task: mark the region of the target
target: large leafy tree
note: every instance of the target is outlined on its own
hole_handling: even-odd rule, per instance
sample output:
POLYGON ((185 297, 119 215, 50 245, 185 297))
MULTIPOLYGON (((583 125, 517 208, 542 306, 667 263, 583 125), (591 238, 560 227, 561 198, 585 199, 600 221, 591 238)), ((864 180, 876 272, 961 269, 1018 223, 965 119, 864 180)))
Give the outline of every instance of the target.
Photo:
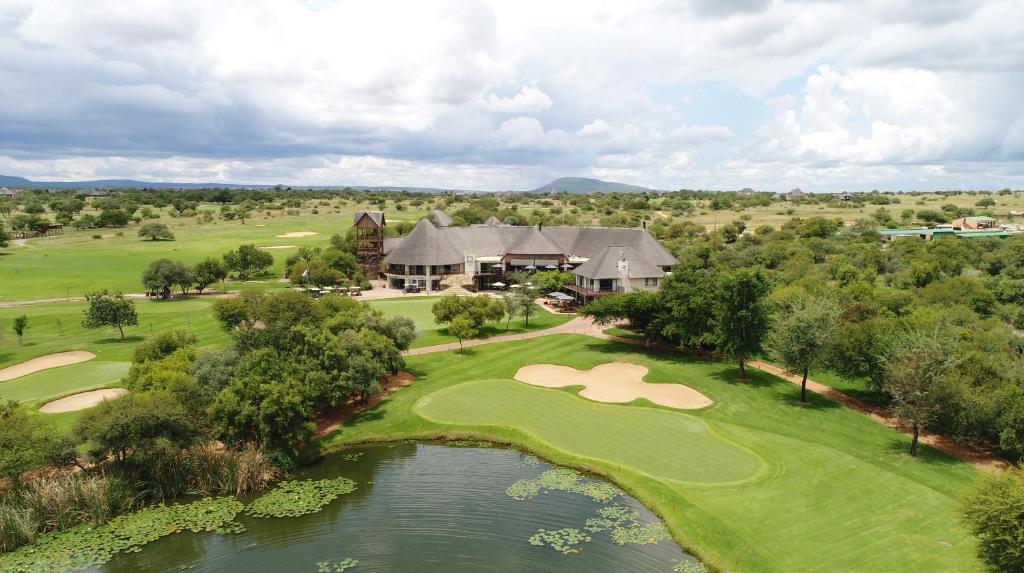
POLYGON ((63 466, 74 460, 74 448, 72 443, 63 437, 58 429, 41 416, 29 415, 26 410, 13 401, 0 402, 0 476, 16 482, 24 472, 44 465, 63 466))
POLYGON ((131 456, 160 455, 178 450, 196 442, 200 436, 199 429, 181 404, 170 394, 162 392, 145 392, 141 393, 130 393, 112 400, 106 400, 84 413, 75 426, 75 435, 85 444, 92 459, 99 460, 111 457, 122 462, 131 456))
POLYGON ((152 262, 142 275, 142 284, 151 292, 159 292, 162 298, 168 298, 174 286, 181 286, 183 294, 193 282, 193 275, 191 269, 183 263, 164 258, 152 262))
POLYGON ((884 389, 893 399, 893 412, 899 420, 911 428, 912 438, 909 452, 913 457, 917 454, 920 432, 931 424, 938 415, 942 406, 940 386, 956 365, 956 340, 937 329, 930 332, 912 331, 901 334, 894 339, 893 348, 886 360, 884 389))
POLYGON ((274 260, 272 255, 268 252, 258 248, 254 244, 240 245, 236 250, 229 251, 223 255, 224 261, 229 270, 236 273, 241 280, 247 280, 252 276, 264 272, 272 265, 274 260))
POLYGON ((717 282, 714 304, 714 314, 718 349, 738 362, 741 378, 746 376, 745 363, 750 356, 760 351, 763 339, 769 328, 769 315, 765 300, 770 288, 769 282, 762 271, 758 269, 740 269, 724 273, 717 282))
POLYGON ((600 297, 584 306, 581 312, 586 316, 592 317, 597 324, 611 324, 621 320, 628 320, 631 328, 644 335, 648 342, 660 334, 663 326, 662 316, 666 309, 660 293, 648 291, 639 291, 620 295, 600 297))
POLYGON ((109 326, 118 330, 121 340, 124 340, 124 327, 138 325, 138 319, 134 303, 124 298, 120 293, 112 294, 101 292, 87 295, 89 306, 84 312, 85 317, 82 323, 83 327, 91 329, 109 326))
POLYGON ((146 223, 140 227, 137 233, 139 237, 156 241, 157 240, 174 240, 173 232, 170 230, 166 224, 158 223, 146 223))
POLYGON ((660 292, 663 303, 663 322, 661 332, 663 337, 676 342, 682 346, 697 348, 713 344, 715 340, 714 298, 716 277, 711 271, 692 263, 675 266, 672 275, 667 278, 660 292))
POLYGON ((964 498, 962 505, 962 515, 967 525, 978 539, 980 555, 993 571, 1024 572, 1024 464, 1020 464, 1004 472, 987 475, 974 491, 964 498))
POLYGON ((836 302, 829 299, 804 296, 791 301, 775 319, 773 327, 766 340, 765 345, 771 358, 779 362, 788 373, 802 376, 800 402, 806 402, 806 387, 809 370, 813 367, 824 364, 828 349, 834 337, 839 319, 839 309, 836 302))
POLYGON ((470 297, 446 296, 439 299, 432 305, 432 312, 436 322, 443 324, 450 323, 457 317, 462 317, 469 321, 474 328, 478 329, 485 323, 489 321, 499 321, 504 317, 505 307, 501 300, 484 295, 470 297))
POLYGON ((200 293, 210 285, 225 280, 228 275, 228 270, 226 266, 222 261, 212 258, 208 258, 194 265, 191 270, 193 283, 198 293, 200 293))

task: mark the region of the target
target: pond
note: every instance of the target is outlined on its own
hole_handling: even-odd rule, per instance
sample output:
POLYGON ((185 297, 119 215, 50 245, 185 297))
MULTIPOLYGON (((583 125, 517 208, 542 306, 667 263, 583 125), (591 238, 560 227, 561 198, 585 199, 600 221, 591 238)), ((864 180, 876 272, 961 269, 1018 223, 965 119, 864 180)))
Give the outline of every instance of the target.
POLYGON ((560 470, 518 451, 488 447, 452 446, 430 443, 405 443, 359 447, 337 454, 301 471, 298 479, 350 478, 358 488, 330 503, 317 513, 287 518, 237 517, 246 530, 235 534, 183 533, 168 536, 144 546, 139 553, 122 553, 92 571, 115 573, 143 571, 245 572, 340 571, 357 561, 351 571, 448 571, 549 571, 570 572, 673 571, 694 560, 667 536, 657 518, 641 504, 605 482, 560 470), (575 534, 557 531, 567 528, 579 531, 575 534))

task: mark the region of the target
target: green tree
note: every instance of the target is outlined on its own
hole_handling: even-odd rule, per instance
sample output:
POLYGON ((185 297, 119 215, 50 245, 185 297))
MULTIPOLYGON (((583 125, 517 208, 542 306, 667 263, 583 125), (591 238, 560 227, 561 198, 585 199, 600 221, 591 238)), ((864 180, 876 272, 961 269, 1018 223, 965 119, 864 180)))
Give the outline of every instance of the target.
POLYGON ((228 270, 226 266, 222 261, 212 258, 208 258, 193 266, 191 270, 192 279, 197 292, 202 293, 209 285, 223 281, 228 277, 228 270))
POLYGON ((451 323, 455 318, 460 316, 469 320, 474 329, 478 329, 488 321, 499 321, 504 317, 505 307, 501 300, 484 295, 479 295, 471 297, 447 296, 439 298, 432 306, 432 312, 436 322, 440 324, 451 323))
POLYGON ((21 345, 23 341, 23 337, 25 332, 28 328, 28 317, 25 315, 20 315, 14 319, 13 325, 13 329, 18 338, 19 345, 21 345))
POLYGON ((152 262, 142 275, 142 282, 146 289, 152 292, 159 292, 161 297, 166 299, 170 296, 172 289, 176 286, 181 286, 184 294, 193 281, 192 271, 183 263, 164 258, 152 262))
POLYGON ((95 407, 86 411, 75 425, 74 434, 85 444, 89 457, 94 460, 102 460, 111 457, 118 461, 124 461, 130 456, 162 455, 180 449, 196 442, 200 436, 199 429, 180 403, 170 394, 162 392, 130 393, 111 400, 105 400, 95 407))
POLYGON ((145 238, 156 241, 157 240, 174 240, 174 236, 173 234, 167 225, 160 223, 146 223, 140 227, 137 233, 139 237, 145 238))
POLYGON ((909 451, 911 456, 916 456, 920 432, 931 424, 939 413, 941 406, 939 387, 955 366, 956 344, 954 340, 937 329, 930 333, 912 331, 897 336, 893 343, 893 348, 885 362, 885 378, 884 389, 892 398, 892 411, 899 420, 911 428, 912 440, 909 451))
POLYGON ((237 273, 240 280, 247 280, 252 276, 266 271, 273 263, 273 256, 266 251, 258 248, 254 244, 240 245, 236 250, 228 251, 223 257, 228 270, 237 273))
POLYGON ((0 248, 4 248, 8 246, 8 243, 10 239, 10 233, 6 230, 4 221, 0 219, 0 248))
POLYGON ((675 341, 682 346, 698 348, 715 342, 714 295, 716 278, 712 271, 696 267, 692 262, 678 265, 666 280, 660 292, 663 303, 663 311, 661 337, 675 341))
POLYGON ((477 336, 479 332, 471 319, 465 316, 459 315, 452 319, 448 328, 449 334, 458 338, 461 352, 463 349, 463 340, 473 338, 477 336))
POLYGON ((763 338, 769 327, 769 320, 765 300, 770 287, 767 279, 759 269, 740 269, 723 274, 718 280, 714 311, 718 349, 738 362, 741 377, 745 377, 745 363, 748 357, 760 351, 763 338))
POLYGON ((614 323, 620 320, 628 320, 631 328, 637 332, 643 334, 647 343, 658 336, 662 329, 662 317, 665 307, 660 293, 648 291, 638 291, 619 295, 600 297, 585 305, 581 310, 581 314, 592 317, 597 324, 605 325, 614 323))
POLYGON ((983 481, 962 501, 961 512, 966 524, 979 540, 978 551, 983 560, 995 571, 1024 573, 1024 462, 1004 472, 986 475, 983 481))
POLYGON ((87 295, 89 306, 84 312, 85 318, 82 323, 83 327, 91 329, 107 326, 115 328, 119 331, 121 340, 124 340, 124 327, 138 325, 138 319, 134 303, 124 298, 120 293, 112 294, 101 292, 87 295))
POLYGON ((183 348, 195 347, 198 343, 198 338, 193 334, 181 328, 169 331, 161 332, 140 343, 133 352, 133 362, 137 363, 152 360, 160 360, 183 348))
POLYGON ((781 364, 788 373, 802 376, 800 401, 806 403, 806 387, 809 370, 818 365, 824 364, 828 349, 839 323, 839 312, 837 304, 831 300, 819 298, 802 297, 795 300, 776 317, 771 331, 766 338, 765 345, 771 358, 781 364))
POLYGON ((0 476, 16 483, 24 472, 43 466, 65 466, 74 460, 74 445, 64 438, 56 427, 41 416, 30 415, 14 401, 0 402, 0 476))
POLYGON ((322 287, 336 285, 341 281, 343 277, 342 273, 329 266, 324 261, 317 259, 310 261, 300 261, 291 266, 288 272, 288 277, 292 284, 301 285, 312 284, 318 287, 322 287))

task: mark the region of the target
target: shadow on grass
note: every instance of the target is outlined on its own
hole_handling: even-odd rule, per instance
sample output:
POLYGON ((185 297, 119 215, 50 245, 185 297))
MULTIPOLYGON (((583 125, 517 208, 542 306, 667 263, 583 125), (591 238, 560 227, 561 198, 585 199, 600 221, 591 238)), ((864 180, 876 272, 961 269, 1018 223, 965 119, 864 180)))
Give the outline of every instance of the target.
POLYGON ((916 457, 909 456, 910 438, 901 436, 889 439, 886 445, 887 451, 894 454, 900 454, 908 460, 934 466, 950 466, 962 464, 964 462, 937 449, 929 445, 919 442, 916 457))
POLYGON ((141 335, 126 335, 123 340, 117 336, 94 340, 93 343, 98 344, 118 344, 144 341, 145 337, 141 335))

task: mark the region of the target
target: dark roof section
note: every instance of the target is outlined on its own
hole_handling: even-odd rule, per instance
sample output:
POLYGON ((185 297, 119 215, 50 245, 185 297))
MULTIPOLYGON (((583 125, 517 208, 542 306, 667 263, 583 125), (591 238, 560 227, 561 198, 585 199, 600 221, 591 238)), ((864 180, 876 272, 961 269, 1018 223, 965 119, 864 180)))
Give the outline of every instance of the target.
POLYGON ((424 218, 409 235, 392 249, 388 261, 397 264, 457 264, 463 262, 465 255, 484 256, 502 256, 508 253, 530 255, 564 255, 575 258, 591 258, 608 246, 630 247, 651 265, 662 267, 676 264, 676 259, 644 229, 630 228, 548 226, 542 228, 508 225, 437 228, 424 218), (530 253, 524 249, 544 249, 530 253))
POLYGON ((462 252, 454 247, 442 231, 434 226, 428 217, 420 220, 408 236, 395 246, 389 257, 389 261, 399 264, 414 265, 435 265, 458 264, 464 262, 464 256, 462 252))
POLYGON ((508 247, 505 251, 506 253, 524 255, 567 255, 564 249, 556 245, 537 227, 529 227, 529 231, 521 236, 517 241, 508 247))
POLYGON ((453 218, 445 212, 438 209, 436 209, 431 212, 430 217, 433 223, 438 227, 450 227, 453 222, 453 218))
POLYGON ((354 215, 353 225, 357 224, 363 216, 368 216, 375 225, 380 226, 382 225, 384 218, 383 211, 356 211, 354 215))
POLYGON ((646 260, 638 251, 630 247, 622 246, 607 246, 573 271, 577 275, 593 279, 608 279, 623 278, 618 266, 619 261, 625 260, 628 268, 628 278, 653 278, 666 276, 664 271, 646 260))

